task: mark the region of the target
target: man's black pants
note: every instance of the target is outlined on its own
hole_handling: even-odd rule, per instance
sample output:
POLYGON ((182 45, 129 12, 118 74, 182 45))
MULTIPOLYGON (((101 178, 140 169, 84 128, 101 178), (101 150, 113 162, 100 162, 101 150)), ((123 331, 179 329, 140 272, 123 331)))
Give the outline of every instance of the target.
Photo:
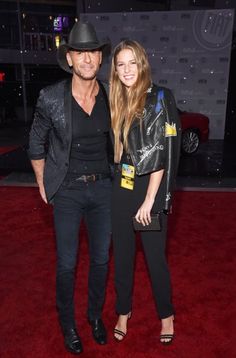
POLYGON ((78 234, 82 216, 84 219, 88 230, 90 263, 88 289, 88 310, 87 312, 89 320, 97 319, 101 317, 101 313, 104 301, 109 255, 111 227, 110 210, 111 182, 110 177, 92 182, 85 183, 80 181, 74 185, 63 185, 57 193, 54 199, 54 218, 56 234, 57 250, 57 268, 56 291, 56 299, 60 322, 63 329, 75 327, 74 296, 75 274, 79 242, 78 234))

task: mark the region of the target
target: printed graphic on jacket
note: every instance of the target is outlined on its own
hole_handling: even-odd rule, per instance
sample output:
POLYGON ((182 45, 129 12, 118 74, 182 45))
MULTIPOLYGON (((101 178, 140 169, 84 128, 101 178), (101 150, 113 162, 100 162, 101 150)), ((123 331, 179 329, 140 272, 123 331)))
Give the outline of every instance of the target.
POLYGON ((140 156, 140 160, 137 164, 137 166, 138 166, 155 151, 158 150, 163 150, 164 148, 165 147, 161 144, 160 146, 158 142, 152 146, 151 144, 136 151, 138 152, 140 156))
POLYGON ((165 123, 165 137, 177 136, 176 124, 172 122, 171 124, 170 124, 166 122, 165 123))

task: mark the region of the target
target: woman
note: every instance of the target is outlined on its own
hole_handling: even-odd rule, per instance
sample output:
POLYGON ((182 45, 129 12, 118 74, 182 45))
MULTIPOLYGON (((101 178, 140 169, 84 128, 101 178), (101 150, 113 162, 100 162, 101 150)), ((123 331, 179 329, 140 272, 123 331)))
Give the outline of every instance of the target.
POLYGON ((151 212, 160 212, 162 227, 161 231, 141 231, 141 237, 151 278, 153 292, 162 326, 160 336, 160 342, 164 344, 170 344, 174 336, 174 311, 171 301, 171 294, 170 279, 165 254, 165 250, 167 227, 167 215, 170 209, 171 201, 171 194, 177 170, 180 144, 180 125, 174 99, 170 90, 152 84, 149 65, 146 53, 142 46, 135 41, 124 40, 115 48, 112 62, 110 80, 110 100, 114 146, 116 168, 114 181, 112 218, 113 230, 113 241, 115 264, 115 283, 117 295, 116 310, 119 316, 114 332, 114 337, 119 341, 123 340, 127 332, 127 321, 131 317, 132 301, 133 271, 135 252, 135 233, 132 221, 133 215, 137 222, 142 224, 144 230, 151 222, 151 212))

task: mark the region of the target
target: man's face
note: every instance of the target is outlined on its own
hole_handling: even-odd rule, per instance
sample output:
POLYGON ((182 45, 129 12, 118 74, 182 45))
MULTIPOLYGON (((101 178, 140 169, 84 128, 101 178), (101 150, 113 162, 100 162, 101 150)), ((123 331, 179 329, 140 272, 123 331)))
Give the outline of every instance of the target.
POLYGON ((76 50, 71 50, 67 52, 67 59, 69 66, 73 66, 73 72, 79 77, 84 80, 91 80, 95 78, 99 70, 101 64, 102 58, 102 52, 99 50, 88 50, 84 51, 76 50))

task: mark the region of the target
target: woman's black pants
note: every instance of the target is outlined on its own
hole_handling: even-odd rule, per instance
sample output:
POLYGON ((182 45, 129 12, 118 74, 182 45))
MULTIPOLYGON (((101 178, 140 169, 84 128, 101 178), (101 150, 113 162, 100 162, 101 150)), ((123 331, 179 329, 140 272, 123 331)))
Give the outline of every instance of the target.
MULTIPOLYGON (((137 211, 144 199, 148 182, 148 178, 140 177, 135 179, 135 190, 124 189, 120 187, 120 174, 116 172, 113 189, 112 206, 112 231, 115 266, 115 285, 117 297, 116 300, 116 312, 119 314, 126 314, 132 310, 132 299, 136 238, 132 223, 132 217, 137 211)), ((162 224, 162 231, 151 231, 141 232, 141 238, 149 271, 152 285, 153 292, 159 316, 161 319, 166 318, 172 315, 174 311, 171 301, 171 292, 170 277, 165 252, 167 228, 167 222, 168 218, 165 214, 161 214, 162 224)))

